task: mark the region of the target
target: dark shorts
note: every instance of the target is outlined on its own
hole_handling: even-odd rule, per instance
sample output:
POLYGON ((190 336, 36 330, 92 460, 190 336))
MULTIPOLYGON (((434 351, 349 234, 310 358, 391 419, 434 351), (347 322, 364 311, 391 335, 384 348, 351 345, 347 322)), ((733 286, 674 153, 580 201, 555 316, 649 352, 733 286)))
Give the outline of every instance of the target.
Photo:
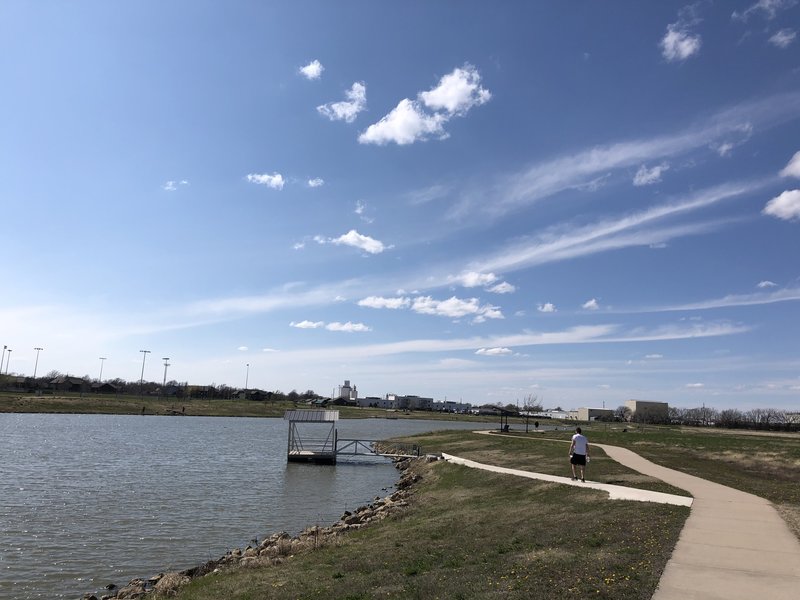
POLYGON ((586 455, 579 454, 575 454, 573 453, 570 460, 571 464, 576 465, 586 465, 586 455))

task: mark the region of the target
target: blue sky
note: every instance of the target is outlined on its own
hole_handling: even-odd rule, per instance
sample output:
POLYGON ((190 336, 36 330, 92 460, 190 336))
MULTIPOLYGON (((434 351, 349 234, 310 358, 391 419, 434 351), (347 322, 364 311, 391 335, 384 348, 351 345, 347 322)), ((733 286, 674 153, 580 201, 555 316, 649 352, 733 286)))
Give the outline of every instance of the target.
POLYGON ((0 238, 3 246, 0 343, 12 349, 10 372, 32 374, 39 346, 38 370, 97 376, 104 356, 103 378, 138 380, 147 348, 146 379, 162 380, 162 357, 170 357, 169 380, 244 386, 255 388, 326 392, 350 378, 364 395, 413 394, 474 403, 515 402, 534 394, 548 406, 617 406, 630 398, 668 401, 677 406, 800 408, 800 9, 796 0, 683 3, 293 2, 4 2, 0 7, 0 238))

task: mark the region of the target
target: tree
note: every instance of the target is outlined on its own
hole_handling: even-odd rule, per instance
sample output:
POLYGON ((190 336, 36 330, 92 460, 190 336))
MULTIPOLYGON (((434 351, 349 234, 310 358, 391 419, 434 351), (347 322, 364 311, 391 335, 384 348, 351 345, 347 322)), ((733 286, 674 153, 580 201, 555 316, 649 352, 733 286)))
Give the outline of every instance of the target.
POLYGON ((624 405, 620 405, 615 409, 614 414, 614 418, 618 420, 625 421, 630 421, 632 412, 630 408, 624 405))
POLYGON ((540 401, 536 395, 532 394, 528 394, 524 399, 523 404, 523 410, 530 412, 543 412, 543 407, 540 401))

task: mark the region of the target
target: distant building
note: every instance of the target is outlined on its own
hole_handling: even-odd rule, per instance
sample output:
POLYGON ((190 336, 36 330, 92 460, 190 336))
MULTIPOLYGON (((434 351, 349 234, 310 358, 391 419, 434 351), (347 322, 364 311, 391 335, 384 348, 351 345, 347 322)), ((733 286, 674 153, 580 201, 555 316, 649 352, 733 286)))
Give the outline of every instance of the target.
POLYGON ((577 414, 577 420, 587 422, 597 420, 602 420, 605 418, 610 420, 613 419, 614 411, 610 409, 600 408, 593 408, 583 407, 578 409, 577 414))
POLYGON ((636 400, 627 400, 625 405, 630 411, 630 420, 637 422, 667 422, 669 419, 669 410, 668 403, 664 402, 660 402, 636 400))
POLYGON ((351 404, 356 404, 358 394, 356 385, 351 385, 350 380, 345 380, 344 385, 340 386, 338 396, 334 400, 340 403, 351 404))

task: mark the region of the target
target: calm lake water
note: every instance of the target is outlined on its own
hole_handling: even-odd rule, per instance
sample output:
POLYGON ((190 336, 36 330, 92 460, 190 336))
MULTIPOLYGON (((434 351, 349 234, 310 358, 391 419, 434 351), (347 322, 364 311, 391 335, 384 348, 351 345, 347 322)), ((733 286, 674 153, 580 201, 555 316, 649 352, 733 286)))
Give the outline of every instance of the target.
MULTIPOLYGON (((86 592, 96 592, 109 583, 124 585, 134 577, 148 577, 163 571, 184 569, 224 554, 228 549, 246 546, 251 540, 284 530, 294 535, 310 524, 331 525, 346 511, 388 494, 398 475, 389 461, 377 459, 327 466, 286 463, 288 423, 280 419, 80 415, 0 414, 0 600, 26 600, 36 598, 79 598, 86 592)), ((491 427, 477 423, 369 419, 338 421, 339 438, 380 439, 440 429, 491 427)))

